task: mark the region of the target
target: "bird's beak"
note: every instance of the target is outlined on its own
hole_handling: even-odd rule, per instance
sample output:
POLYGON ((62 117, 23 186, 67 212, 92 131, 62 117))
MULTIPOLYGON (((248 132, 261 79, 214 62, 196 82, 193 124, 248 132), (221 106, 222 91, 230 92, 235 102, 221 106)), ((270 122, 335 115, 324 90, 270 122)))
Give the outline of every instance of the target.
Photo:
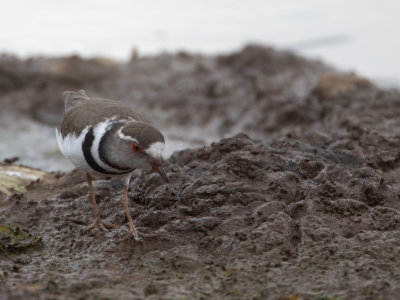
POLYGON ((169 183, 169 180, 165 172, 161 163, 161 159, 158 163, 158 161, 154 164, 153 165, 153 170, 158 173, 159 173, 162 178, 168 183, 169 183))

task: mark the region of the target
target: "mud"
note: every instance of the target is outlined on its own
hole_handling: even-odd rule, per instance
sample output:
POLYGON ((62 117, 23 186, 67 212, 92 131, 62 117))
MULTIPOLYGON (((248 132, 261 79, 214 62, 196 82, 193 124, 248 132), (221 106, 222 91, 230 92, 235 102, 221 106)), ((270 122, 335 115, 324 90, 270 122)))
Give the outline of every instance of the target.
MULTIPOLYGON (((157 124, 164 124, 168 132, 176 132, 186 141, 192 139, 191 130, 196 127, 212 131, 197 142, 226 135, 230 136, 203 147, 177 151, 167 159, 165 169, 170 179, 167 185, 157 174, 139 173, 132 178, 129 194, 131 213, 140 231, 157 235, 142 242, 132 240, 119 244, 115 243, 128 229, 120 200, 121 186, 115 181, 97 180, 94 184, 101 214, 108 221, 122 226, 105 234, 98 232, 84 233, 83 228, 92 221, 92 211, 84 175, 78 169, 68 173, 52 173, 27 187, 27 193, 1 197, 0 223, 5 228, 19 228, 33 245, 14 252, 9 244, 13 237, 0 235, 0 242, 4 249, 0 255, 0 298, 9 299, 206 299, 397 299, 400 292, 400 176, 399 134, 400 92, 395 90, 382 90, 369 81, 356 75, 339 73, 322 64, 266 48, 252 46, 231 55, 209 58, 182 53, 135 60, 123 66, 108 64, 98 78, 81 77, 78 85, 138 104, 157 124)), ((19 82, 6 85, 2 105, 13 105, 14 112, 35 118, 33 103, 44 94, 28 83, 19 82), (32 103, 7 101, 28 88, 32 90, 32 103)), ((40 108, 47 115, 58 116, 56 100, 48 98, 40 108)), ((52 95, 53 87, 46 91, 52 95)))

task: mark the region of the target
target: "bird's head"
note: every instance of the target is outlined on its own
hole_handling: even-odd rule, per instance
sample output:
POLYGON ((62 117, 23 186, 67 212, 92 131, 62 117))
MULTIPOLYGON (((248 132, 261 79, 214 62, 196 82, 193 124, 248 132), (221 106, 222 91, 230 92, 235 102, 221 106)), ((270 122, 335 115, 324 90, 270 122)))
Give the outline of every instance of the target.
POLYGON ((168 178, 163 168, 162 159, 162 153, 165 145, 165 141, 161 132, 146 122, 139 121, 135 121, 126 124, 116 131, 115 136, 118 141, 118 152, 119 160, 123 159, 123 163, 126 167, 138 169, 151 169, 160 174, 163 179, 168 182, 168 178))

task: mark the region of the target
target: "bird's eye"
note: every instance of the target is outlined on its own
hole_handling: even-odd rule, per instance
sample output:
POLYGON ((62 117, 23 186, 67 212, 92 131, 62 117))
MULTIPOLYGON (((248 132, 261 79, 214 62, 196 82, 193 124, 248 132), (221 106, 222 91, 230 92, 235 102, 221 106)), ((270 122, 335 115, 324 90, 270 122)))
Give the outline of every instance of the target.
POLYGON ((131 146, 132 151, 138 154, 142 153, 142 151, 143 151, 141 146, 138 144, 133 142, 132 141, 131 146))

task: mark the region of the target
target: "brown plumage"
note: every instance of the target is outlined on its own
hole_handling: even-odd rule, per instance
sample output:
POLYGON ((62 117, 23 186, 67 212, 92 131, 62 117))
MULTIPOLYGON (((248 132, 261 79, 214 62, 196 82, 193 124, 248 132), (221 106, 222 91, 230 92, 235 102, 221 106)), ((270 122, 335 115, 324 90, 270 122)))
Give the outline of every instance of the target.
POLYGON ((78 134, 90 123, 95 124, 105 121, 107 119, 114 117, 118 119, 133 119, 137 121, 145 121, 143 117, 139 114, 130 106, 113 100, 97 98, 89 98, 84 90, 80 90, 76 92, 67 91, 63 94, 65 106, 65 117, 61 126, 61 132, 63 137, 64 137, 71 132, 78 134))

